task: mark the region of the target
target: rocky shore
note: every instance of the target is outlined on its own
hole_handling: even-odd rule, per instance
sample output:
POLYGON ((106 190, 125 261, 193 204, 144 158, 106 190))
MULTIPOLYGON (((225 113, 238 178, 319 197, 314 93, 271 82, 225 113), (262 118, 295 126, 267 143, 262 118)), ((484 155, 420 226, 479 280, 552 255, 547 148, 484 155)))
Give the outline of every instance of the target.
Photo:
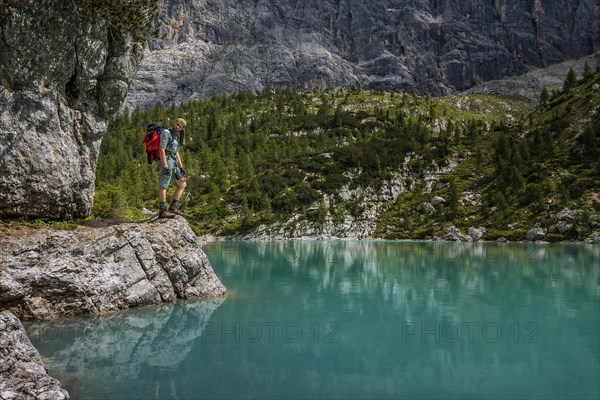
POLYGON ((70 398, 68 393, 62 388, 57 380, 49 376, 42 362, 41 356, 31 343, 19 319, 11 311, 2 311, 0 317, 0 399, 4 400, 13 399, 44 399, 61 400, 70 398))
MULTIPOLYGON (((480 226, 472 226, 462 229, 453 225, 447 226, 441 229, 441 233, 424 239, 426 240, 471 242, 489 241, 508 242, 560 242, 600 244, 600 218, 593 216, 586 220, 583 216, 583 210, 572 210, 566 208, 552 216, 551 224, 545 225, 538 223, 528 227, 519 223, 509 224, 507 230, 501 232, 505 237, 496 232, 490 233, 487 228, 480 226)), ((270 225, 262 225, 247 233, 231 235, 213 239, 240 240, 375 240, 385 239, 375 234, 376 213, 372 213, 367 218, 355 219, 349 215, 341 224, 335 224, 329 220, 323 223, 300 220, 300 215, 285 222, 277 222, 270 225)), ((430 203, 423 203, 417 207, 425 209, 435 206, 430 203)))
POLYGON ((0 234, 0 368, 0 399, 65 399, 69 397, 56 380, 49 377, 39 355, 30 342, 19 320, 47 320, 76 315, 98 315, 139 306, 173 302, 177 299, 198 299, 221 298, 228 292, 214 273, 206 255, 200 249, 201 243, 183 218, 171 220, 150 220, 141 223, 119 224, 100 227, 81 226, 72 231, 21 229, 0 234))

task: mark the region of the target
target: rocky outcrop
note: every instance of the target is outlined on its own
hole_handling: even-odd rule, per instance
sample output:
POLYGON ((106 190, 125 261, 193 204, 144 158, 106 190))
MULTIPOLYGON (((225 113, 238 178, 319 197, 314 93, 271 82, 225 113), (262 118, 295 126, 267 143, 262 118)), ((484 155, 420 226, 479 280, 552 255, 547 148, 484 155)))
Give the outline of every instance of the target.
POLYGON ((69 394, 61 388, 60 383, 55 379, 49 376, 47 371, 42 362, 41 356, 31 343, 20 321, 9 311, 2 311, 0 315, 0 399, 6 400, 11 399, 37 399, 58 400, 69 399, 69 394))
POLYGON ((483 238, 487 230, 483 227, 476 228, 471 226, 468 230, 468 234, 472 239, 475 242, 481 241, 483 238))
POLYGON ((457 227, 453 226, 450 226, 443 229, 444 235, 442 238, 444 240, 462 242, 471 242, 474 240, 471 236, 463 234, 457 227))
MULTIPOLYGON (((334 196, 325 194, 323 198, 325 207, 330 210, 332 204, 336 204, 335 196, 339 196, 346 208, 352 207, 354 212, 344 212, 342 216, 328 214, 324 222, 314 222, 306 219, 300 214, 296 214, 284 221, 261 225, 246 233, 228 236, 231 239, 251 240, 256 239, 275 240, 298 239, 374 239, 378 216, 389 207, 399 194, 409 190, 413 190, 416 181, 424 181, 426 190, 432 190, 435 184, 439 183, 441 177, 455 169, 464 159, 461 154, 452 154, 443 166, 436 163, 430 164, 427 168, 417 172, 411 170, 410 163, 422 159, 420 155, 412 153, 405 160, 403 167, 399 170, 390 174, 390 178, 382 183, 381 187, 358 187, 354 188, 347 184, 334 196)), ((362 174, 360 169, 345 172, 350 182, 362 174)), ((309 206, 306 210, 319 210, 320 201, 309 206)), ((436 212, 431 203, 426 203, 433 208, 423 212, 436 212)))
POLYGON ((600 231, 597 231, 593 233, 587 238, 586 238, 584 242, 586 243, 595 244, 600 244, 600 231))
POLYGON ((100 228, 80 227, 74 231, 57 231, 41 230, 4 232, 0 238, 0 246, 2 257, 0 264, 0 309, 11 309, 18 317, 26 319, 44 319, 83 314, 99 314, 132 307, 173 301, 177 299, 206 298, 226 295, 226 290, 214 273, 206 256, 201 250, 199 241, 183 218, 171 220, 155 220, 147 223, 123 224, 100 228))
POLYGON ((439 196, 434 196, 431 201, 431 203, 434 207, 437 206, 441 204, 445 204, 446 202, 447 201, 443 198, 439 196))
POLYGON ((529 241, 539 241, 544 239, 546 235, 546 230, 540 227, 536 227, 531 229, 526 233, 526 239, 529 241))
POLYGON ((116 112, 127 94, 128 86, 142 58, 142 48, 113 30, 100 19, 87 20, 70 0, 57 0, 43 2, 25 1, 4 1, 0 3, 0 164, 0 216, 26 216, 60 218, 83 217, 89 214, 93 201, 96 163, 102 135, 106 128, 106 120, 116 112))
POLYGON ((505 77, 501 79, 485 82, 466 91, 469 93, 480 93, 504 96, 520 96, 535 102, 539 102, 541 93, 544 87, 550 92, 553 90, 562 90, 565 79, 570 68, 574 69, 579 77, 583 76, 585 65, 586 64, 593 69, 600 61, 600 51, 596 51, 594 54, 574 60, 567 61, 544 68, 539 69, 535 69, 523 75, 511 77, 505 77))
POLYGON ((326 87, 361 86, 391 90, 406 90, 437 95, 469 88, 486 81, 523 74, 535 67, 541 67, 588 55, 600 49, 600 6, 596 0, 542 2, 538 0, 514 2, 502 0, 458 2, 434 0, 399 1, 395 0, 352 1, 344 0, 326 0, 307 2, 284 0, 160 0, 167 39, 151 43, 142 66, 127 100, 127 107, 149 107, 158 102, 177 103, 189 99, 208 97, 215 93, 228 93, 246 89, 259 90, 264 87, 291 87, 303 90, 326 87))
POLYGON ((561 211, 557 213, 553 216, 553 218, 555 222, 564 221, 573 221, 577 219, 583 214, 583 210, 572 210, 570 209, 566 208, 561 211))

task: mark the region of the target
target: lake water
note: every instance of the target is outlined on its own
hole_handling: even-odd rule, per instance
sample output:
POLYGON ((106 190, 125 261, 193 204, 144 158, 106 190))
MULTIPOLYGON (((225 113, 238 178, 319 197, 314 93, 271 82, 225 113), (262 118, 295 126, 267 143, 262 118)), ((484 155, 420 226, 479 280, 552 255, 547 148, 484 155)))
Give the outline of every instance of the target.
POLYGON ((52 373, 59 378, 74 399, 110 399, 365 398, 556 399, 560 398, 599 399, 600 390, 600 245, 469 244, 434 242, 287 242, 213 242, 203 246, 214 268, 230 293, 226 299, 204 302, 186 302, 126 311, 104 317, 90 317, 25 325, 34 344, 45 357, 52 373))

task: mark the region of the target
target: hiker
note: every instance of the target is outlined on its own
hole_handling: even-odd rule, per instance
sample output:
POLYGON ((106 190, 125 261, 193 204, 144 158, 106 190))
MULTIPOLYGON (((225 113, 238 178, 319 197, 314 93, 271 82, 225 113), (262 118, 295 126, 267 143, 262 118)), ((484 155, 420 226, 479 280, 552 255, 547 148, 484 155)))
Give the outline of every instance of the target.
POLYGON ((161 218, 173 218, 177 215, 183 215, 180 206, 179 200, 183 193, 186 186, 186 179, 181 158, 178 152, 179 146, 184 144, 186 122, 183 118, 178 118, 173 121, 172 129, 165 128, 160 135, 159 158, 157 161, 159 174, 158 179, 158 194, 160 211, 158 217, 161 218), (166 206, 166 191, 173 177, 177 186, 171 203, 168 210, 166 206))

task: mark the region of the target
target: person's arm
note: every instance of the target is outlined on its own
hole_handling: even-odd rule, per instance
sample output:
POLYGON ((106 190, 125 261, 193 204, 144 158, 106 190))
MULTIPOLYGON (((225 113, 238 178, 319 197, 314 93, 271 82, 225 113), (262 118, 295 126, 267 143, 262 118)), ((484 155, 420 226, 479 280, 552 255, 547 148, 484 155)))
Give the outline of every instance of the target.
POLYGON ((168 144, 170 136, 170 132, 168 129, 164 129, 161 133, 160 137, 159 152, 160 160, 162 165, 164 169, 168 169, 168 165, 166 157, 166 152, 165 150, 168 144))
POLYGON ((164 169, 168 169, 168 164, 166 158, 166 153, 164 148, 160 147, 159 150, 160 160, 162 165, 164 169))
POLYGON ((181 159, 179 155, 179 152, 177 152, 176 155, 177 160, 177 164, 179 168, 183 168, 183 163, 182 165, 181 159))

